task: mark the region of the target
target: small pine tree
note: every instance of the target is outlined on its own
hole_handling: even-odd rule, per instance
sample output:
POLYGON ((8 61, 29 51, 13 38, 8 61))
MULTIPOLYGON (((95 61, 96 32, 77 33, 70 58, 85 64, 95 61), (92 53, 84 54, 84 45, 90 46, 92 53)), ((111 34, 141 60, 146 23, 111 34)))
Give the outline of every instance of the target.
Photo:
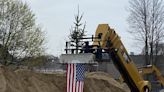
POLYGON ((70 30, 70 34, 69 38, 71 41, 72 43, 73 41, 75 48, 76 46, 76 53, 78 53, 79 46, 81 45, 81 41, 83 37, 84 35, 85 37, 85 33, 86 21, 85 23, 81 23, 82 17, 83 19, 83 14, 80 14, 79 10, 79 6, 78 8, 78 12, 75 16, 75 20, 73 28, 72 26, 70 30))

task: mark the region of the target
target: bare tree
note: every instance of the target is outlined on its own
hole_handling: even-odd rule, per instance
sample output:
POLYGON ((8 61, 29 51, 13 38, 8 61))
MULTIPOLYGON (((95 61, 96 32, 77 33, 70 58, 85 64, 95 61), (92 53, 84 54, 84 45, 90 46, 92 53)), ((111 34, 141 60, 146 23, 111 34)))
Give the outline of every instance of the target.
POLYGON ((80 14, 79 10, 79 6, 78 8, 78 12, 76 16, 75 14, 75 20, 74 25, 75 26, 71 27, 70 32, 70 36, 69 37, 71 41, 75 43, 76 51, 76 53, 78 53, 78 49, 80 44, 82 44, 80 42, 82 37, 85 36, 85 31, 86 23, 82 24, 84 23, 81 23, 82 17, 83 19, 83 14, 80 14))
POLYGON ((144 45, 145 64, 147 65, 150 64, 153 64, 154 55, 157 54, 157 47, 160 42, 164 37, 163 28, 164 30, 164 9, 163 0, 130 0, 129 3, 130 4, 129 9, 130 14, 128 18, 128 22, 131 30, 129 32, 133 34, 136 40, 138 40, 140 42, 144 43, 145 47, 144 45))
POLYGON ((2 45, 0 49, 1 49, 1 60, 0 64, 1 63, 5 65, 8 65, 13 63, 13 60, 9 60, 9 55, 18 59, 20 58, 36 56, 42 53, 44 53, 44 43, 45 39, 44 37, 44 33, 38 25, 36 25, 35 21, 35 17, 34 15, 26 3, 24 3, 18 0, 0 0, 0 45, 2 45))

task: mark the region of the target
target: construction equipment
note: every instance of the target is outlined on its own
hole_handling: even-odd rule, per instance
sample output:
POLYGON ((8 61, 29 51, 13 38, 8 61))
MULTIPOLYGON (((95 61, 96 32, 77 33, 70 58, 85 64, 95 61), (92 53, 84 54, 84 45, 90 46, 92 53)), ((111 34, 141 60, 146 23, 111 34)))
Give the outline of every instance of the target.
MULTIPOLYGON (((141 76, 150 79, 149 80, 154 86, 155 84, 155 88, 153 85, 152 90, 154 89, 155 92, 157 91, 155 90, 159 90, 163 89, 164 85, 164 78, 158 68, 154 65, 146 65, 148 66, 139 67, 138 70, 141 76), (148 77, 149 75, 149 78, 148 77)), ((121 77, 123 76, 120 76, 118 80, 120 83, 124 83, 125 80, 121 77)))
POLYGON ((149 65, 145 67, 140 67, 139 69, 139 73, 143 76, 147 75, 148 74, 154 74, 157 81, 159 81, 159 82, 163 87, 164 85, 164 79, 158 68, 154 65, 149 65))
MULTIPOLYGON (((80 47, 83 47, 79 49, 81 51, 78 53, 90 53, 95 56, 95 58, 91 58, 96 62, 101 62, 105 61, 109 62, 108 56, 109 58, 110 56, 114 64, 119 71, 125 81, 131 90, 133 92, 149 92, 151 91, 151 87, 149 81, 145 81, 141 75, 140 75, 138 70, 137 68, 128 54, 128 53, 119 37, 115 31, 115 30, 110 28, 108 25, 109 24, 99 24, 99 25, 96 31, 95 36, 96 37, 89 37, 92 39, 93 43, 92 45, 87 44, 90 42, 85 42, 85 45, 80 47)), ((84 62, 80 59, 86 57, 79 56, 77 56, 81 58, 76 58, 75 62, 76 61, 83 63, 87 63, 88 62, 92 60, 89 60, 84 62)), ((63 55, 62 54, 61 58, 66 61, 69 57, 63 57, 63 55)), ((69 54, 70 58, 71 57, 75 54, 69 54)), ((66 52, 69 52, 67 51, 72 49, 66 49, 66 52)), ((63 63, 64 63, 64 61, 60 61, 63 63)), ((82 38, 85 39, 89 39, 87 38, 82 38)), ((77 54, 80 55, 82 54, 77 54)))

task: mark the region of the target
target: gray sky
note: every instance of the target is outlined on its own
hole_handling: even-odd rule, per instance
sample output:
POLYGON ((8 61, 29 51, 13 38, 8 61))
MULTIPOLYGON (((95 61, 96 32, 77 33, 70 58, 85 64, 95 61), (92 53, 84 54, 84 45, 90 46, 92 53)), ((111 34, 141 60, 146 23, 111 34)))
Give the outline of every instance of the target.
POLYGON ((132 36, 127 32, 128 26, 127 21, 128 13, 126 9, 127 9, 128 5, 128 0, 22 0, 27 2, 30 6, 33 11, 36 15, 37 19, 37 23, 40 24, 47 34, 47 53, 49 53, 55 55, 59 55, 64 52, 65 41, 68 39, 68 36, 70 32, 69 30, 74 20, 74 16, 77 12, 77 8, 79 4, 80 10, 83 14, 84 13, 83 21, 86 21, 87 24, 86 29, 88 35, 90 35, 94 34, 98 24, 104 23, 108 23, 111 27, 115 29, 118 34, 120 35, 123 42, 129 53, 130 52, 136 52, 136 53, 140 52, 136 47, 136 45, 134 45, 134 41, 132 40, 132 36))

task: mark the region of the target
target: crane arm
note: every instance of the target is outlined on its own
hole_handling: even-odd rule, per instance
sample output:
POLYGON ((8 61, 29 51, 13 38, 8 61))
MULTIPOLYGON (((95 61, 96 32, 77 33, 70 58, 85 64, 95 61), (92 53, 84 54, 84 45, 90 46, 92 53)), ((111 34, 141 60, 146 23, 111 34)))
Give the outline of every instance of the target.
POLYGON ((150 89, 150 85, 148 81, 145 81, 139 73, 137 68, 128 54, 128 53, 121 40, 117 33, 116 33, 114 29, 112 29, 107 25, 109 24, 100 24, 97 29, 96 32, 95 36, 101 38, 99 39, 95 39, 93 43, 93 45, 99 45, 107 52, 109 52, 110 56, 111 57, 114 64, 119 71, 125 81, 131 90, 131 91, 136 92, 144 92, 148 89, 150 89))

